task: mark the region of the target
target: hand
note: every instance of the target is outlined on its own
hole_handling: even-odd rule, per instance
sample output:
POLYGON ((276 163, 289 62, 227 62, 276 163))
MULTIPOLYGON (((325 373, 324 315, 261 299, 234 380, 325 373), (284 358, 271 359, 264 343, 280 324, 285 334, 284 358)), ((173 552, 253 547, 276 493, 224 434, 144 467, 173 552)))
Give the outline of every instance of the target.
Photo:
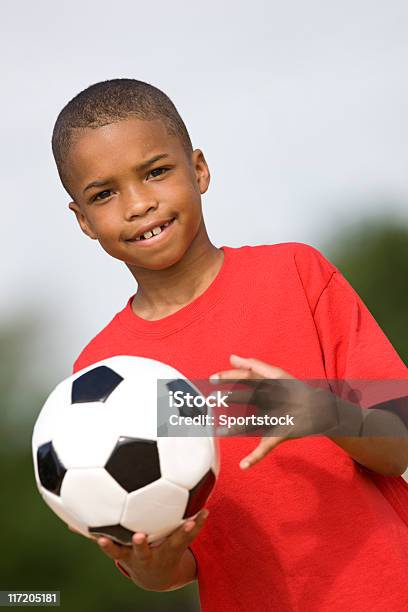
POLYGON ((230 361, 236 369, 218 372, 210 377, 211 382, 218 384, 233 379, 236 383, 246 385, 249 390, 231 391, 226 402, 255 406, 257 416, 262 416, 261 425, 251 423, 235 426, 227 430, 224 428, 215 430, 218 435, 246 435, 258 432, 264 436, 254 451, 240 462, 240 468, 246 469, 257 463, 279 444, 285 440, 312 435, 323 435, 335 430, 339 424, 337 408, 337 397, 328 391, 307 385, 281 369, 256 359, 239 357, 231 354, 230 361), (278 424, 267 427, 265 417, 276 418, 283 417, 287 414, 292 417, 293 425, 278 424))
POLYGON ((168 536, 158 545, 149 545, 145 534, 137 531, 132 538, 132 546, 126 546, 117 544, 105 536, 97 538, 97 542, 103 552, 113 560, 118 561, 127 571, 134 582, 143 588, 150 590, 165 590, 173 586, 177 579, 177 572, 182 558, 189 545, 199 533, 203 526, 208 515, 208 509, 203 509, 194 517, 190 518, 168 536))

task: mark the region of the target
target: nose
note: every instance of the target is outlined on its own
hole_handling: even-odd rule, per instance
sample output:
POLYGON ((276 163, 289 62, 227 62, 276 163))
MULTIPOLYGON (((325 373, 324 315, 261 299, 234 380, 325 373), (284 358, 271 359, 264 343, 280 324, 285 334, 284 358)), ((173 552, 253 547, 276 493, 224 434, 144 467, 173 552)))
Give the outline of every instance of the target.
POLYGON ((127 221, 131 221, 135 217, 146 215, 151 209, 157 208, 158 202, 153 198, 151 192, 150 194, 140 189, 131 189, 124 199, 124 216, 127 221))

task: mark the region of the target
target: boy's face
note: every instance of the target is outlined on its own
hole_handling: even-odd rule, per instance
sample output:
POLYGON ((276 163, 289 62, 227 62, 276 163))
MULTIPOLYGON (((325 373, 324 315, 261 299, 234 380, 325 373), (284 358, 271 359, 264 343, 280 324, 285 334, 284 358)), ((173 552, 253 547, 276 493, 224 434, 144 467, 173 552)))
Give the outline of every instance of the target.
POLYGON ((87 129, 73 142, 68 155, 68 180, 70 192, 76 200, 68 205, 74 212, 82 230, 92 239, 97 239, 106 252, 133 268, 163 269, 179 261, 192 243, 198 241, 206 235, 201 211, 201 194, 207 190, 210 178, 209 170, 202 152, 198 149, 194 151, 189 159, 179 138, 168 134, 161 120, 147 121, 131 118, 94 129, 87 129), (147 239, 135 240, 151 224, 155 227, 173 220, 165 230, 147 239), (151 160, 159 156, 164 156, 156 161, 151 160))

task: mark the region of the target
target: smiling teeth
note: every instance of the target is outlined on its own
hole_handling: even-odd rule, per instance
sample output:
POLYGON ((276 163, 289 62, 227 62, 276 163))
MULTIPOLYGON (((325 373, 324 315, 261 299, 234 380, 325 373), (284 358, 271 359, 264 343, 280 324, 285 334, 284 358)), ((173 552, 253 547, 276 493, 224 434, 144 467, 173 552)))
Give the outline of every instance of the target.
POLYGON ((160 226, 154 228, 153 229, 146 232, 143 235, 145 239, 151 238, 154 235, 158 235, 162 231, 160 226))
MULTIPOLYGON (((171 222, 167 222, 161 226, 158 226, 144 233, 143 236, 144 239, 148 239, 155 235, 156 235, 160 234, 163 229, 167 227, 170 223, 171 222)), ((135 238, 136 242, 137 241, 141 240, 141 236, 135 238)))

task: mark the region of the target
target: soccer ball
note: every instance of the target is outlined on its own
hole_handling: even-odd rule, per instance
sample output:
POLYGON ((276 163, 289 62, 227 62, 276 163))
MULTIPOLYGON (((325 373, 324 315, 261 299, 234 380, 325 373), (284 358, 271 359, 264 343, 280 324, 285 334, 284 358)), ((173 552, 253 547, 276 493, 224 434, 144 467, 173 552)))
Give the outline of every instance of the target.
POLYGON ((34 427, 32 445, 35 476, 39 491, 44 500, 61 519, 87 537, 105 535, 122 544, 131 544, 132 533, 139 531, 147 534, 148 543, 158 542, 203 507, 214 486, 220 468, 216 441, 205 431, 200 432, 195 428, 194 436, 162 437, 157 435, 157 404, 159 397, 177 389, 187 390, 194 395, 202 395, 200 391, 177 370, 166 364, 148 358, 120 355, 100 361, 74 374, 57 385, 44 404, 34 427))

